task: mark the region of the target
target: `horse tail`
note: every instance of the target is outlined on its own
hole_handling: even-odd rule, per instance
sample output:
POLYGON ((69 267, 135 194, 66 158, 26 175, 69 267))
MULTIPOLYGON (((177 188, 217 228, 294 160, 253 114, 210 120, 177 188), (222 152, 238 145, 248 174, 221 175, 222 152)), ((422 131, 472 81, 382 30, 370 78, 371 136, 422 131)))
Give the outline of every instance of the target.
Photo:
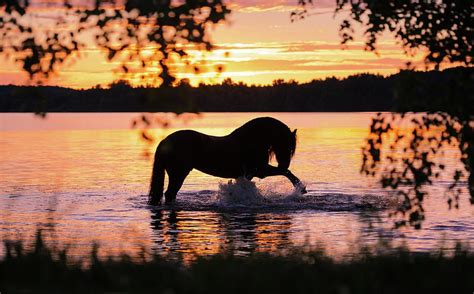
POLYGON ((149 204, 154 205, 158 205, 161 201, 161 197, 162 199, 164 185, 165 169, 163 162, 159 157, 159 149, 157 149, 153 167, 151 182, 150 186, 149 199, 149 204))

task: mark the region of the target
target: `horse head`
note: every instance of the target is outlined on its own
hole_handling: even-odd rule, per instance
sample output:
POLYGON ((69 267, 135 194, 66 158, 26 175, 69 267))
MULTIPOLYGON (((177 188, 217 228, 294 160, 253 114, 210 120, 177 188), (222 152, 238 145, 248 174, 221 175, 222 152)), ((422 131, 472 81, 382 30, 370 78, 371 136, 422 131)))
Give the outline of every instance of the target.
POLYGON ((297 130, 291 132, 288 128, 288 132, 284 132, 287 134, 277 137, 279 138, 275 141, 278 141, 273 143, 271 149, 271 154, 274 154, 278 163, 278 167, 285 169, 288 169, 292 158, 295 152, 296 147, 297 135, 296 136, 297 130))

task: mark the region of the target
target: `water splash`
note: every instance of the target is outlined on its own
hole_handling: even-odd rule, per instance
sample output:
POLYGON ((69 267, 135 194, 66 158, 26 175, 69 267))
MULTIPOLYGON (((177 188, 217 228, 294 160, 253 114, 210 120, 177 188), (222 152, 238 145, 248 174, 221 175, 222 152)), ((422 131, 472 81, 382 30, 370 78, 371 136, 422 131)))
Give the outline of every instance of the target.
POLYGON ((221 206, 238 205, 260 205, 266 202, 265 198, 257 187, 255 183, 246 179, 242 177, 235 180, 230 180, 226 183, 220 183, 216 198, 217 203, 221 206))
MULTIPOLYGON (((394 210, 400 203, 400 199, 386 194, 347 193, 309 190, 307 194, 302 193, 303 186, 291 187, 286 181, 278 182, 261 181, 256 183, 243 178, 220 183, 217 190, 179 191, 176 203, 170 206, 166 205, 158 207, 157 209, 167 209, 191 211, 198 211, 267 212, 300 211, 304 210, 321 211, 371 211, 394 210)), ((145 195, 139 206, 148 208, 145 195)))
POLYGON ((226 183, 220 183, 215 199, 218 205, 222 207, 241 206, 264 206, 273 205, 277 203, 293 202, 302 200, 302 190, 304 189, 304 185, 298 186, 289 193, 283 189, 274 186, 270 187, 257 187, 255 183, 243 177, 234 180, 230 180, 226 183))
POLYGON ((244 208, 247 210, 267 210, 271 211, 292 210, 304 210, 309 209, 313 210, 336 211, 384 210, 394 208, 399 204, 396 198, 372 194, 354 195, 335 193, 317 194, 313 191, 307 194, 302 194, 304 184, 288 191, 287 186, 283 186, 273 183, 269 185, 264 184, 257 186, 254 182, 250 181, 245 178, 240 178, 219 184, 219 189, 210 200, 219 209, 237 209, 244 208))

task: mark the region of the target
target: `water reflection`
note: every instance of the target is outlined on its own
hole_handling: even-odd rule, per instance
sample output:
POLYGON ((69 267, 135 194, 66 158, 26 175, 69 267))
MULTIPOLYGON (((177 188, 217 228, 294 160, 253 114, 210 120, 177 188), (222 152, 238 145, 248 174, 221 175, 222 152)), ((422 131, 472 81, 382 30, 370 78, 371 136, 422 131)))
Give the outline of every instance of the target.
MULTIPOLYGON (((72 255, 88 255, 94 242, 100 243, 102 255, 126 253, 136 254, 144 248, 158 253, 177 252, 190 257, 196 254, 210 254, 232 250, 237 254, 245 255, 257 251, 281 252, 293 246, 322 244, 333 257, 348 253, 355 244, 373 244, 380 236, 390 238, 396 245, 405 242, 412 250, 427 250, 437 247, 443 238, 450 247, 458 240, 474 240, 474 207, 469 204, 468 197, 462 197, 459 210, 448 210, 443 194, 447 182, 437 183, 425 204, 427 219, 419 232, 408 228, 396 231, 391 230, 394 221, 387 216, 387 195, 374 180, 362 176, 359 172, 361 160, 360 149, 368 130, 371 114, 363 113, 341 114, 205 114, 203 119, 186 127, 214 135, 226 134, 253 117, 268 115, 278 118, 294 128, 298 128, 299 142, 291 169, 307 183, 310 193, 298 202, 292 202, 285 198, 293 187, 278 177, 255 181, 257 186, 274 192, 276 200, 264 209, 246 208, 234 211, 220 209, 211 196, 218 190, 220 179, 193 171, 187 179, 178 199, 186 209, 164 209, 150 210, 146 202, 152 162, 141 159, 143 144, 137 141, 137 134, 129 129, 49 130, 37 131, 17 130, 0 131, 0 235, 2 239, 19 237, 28 241, 33 239, 38 228, 44 229, 48 239, 59 245, 70 245, 72 255)), ((103 114, 80 114, 79 118, 95 126, 101 119, 103 114)), ((24 114, 13 117, 12 125, 22 125, 24 114)), ((446 157, 447 168, 454 168, 459 161, 446 157)), ((120 121, 128 119, 127 115, 114 114, 120 121)), ((62 119, 74 119, 74 115, 66 114, 62 119)), ((175 130, 164 130, 164 135, 175 130)))
POLYGON ((219 215, 225 236, 227 246, 226 250, 245 255, 252 252, 273 251, 288 247, 289 243, 289 234, 291 227, 291 218, 285 213, 275 215, 260 213, 245 213, 239 214, 223 213, 219 215))
POLYGON ((232 251, 238 254, 244 254, 256 251, 258 247, 256 230, 257 224, 256 215, 253 213, 244 213, 236 215, 228 213, 220 213, 218 216, 222 234, 224 239, 223 250, 228 251, 232 251))
POLYGON ((188 212, 172 210, 152 209, 150 215, 151 239, 154 243, 152 247, 153 252, 157 254, 170 253, 177 253, 182 255, 186 258, 197 255, 203 255, 212 254, 220 252, 220 228, 216 221, 216 217, 207 212, 203 212, 199 215, 191 214, 188 212))
POLYGON ((255 252, 286 250, 291 247, 290 233, 292 229, 292 222, 289 214, 283 213, 275 215, 268 213, 235 213, 203 212, 198 215, 184 211, 157 209, 150 209, 150 226, 152 230, 153 252, 158 254, 169 253, 181 253, 186 259, 192 256, 213 254, 221 252, 231 252, 237 255, 245 255, 255 252))

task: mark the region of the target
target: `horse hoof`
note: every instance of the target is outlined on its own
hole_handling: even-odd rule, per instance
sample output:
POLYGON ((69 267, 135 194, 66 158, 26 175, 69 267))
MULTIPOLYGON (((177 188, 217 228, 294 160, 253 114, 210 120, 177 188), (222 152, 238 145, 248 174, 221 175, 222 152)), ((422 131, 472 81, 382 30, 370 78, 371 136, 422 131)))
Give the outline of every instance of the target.
POLYGON ((300 192, 301 194, 305 194, 308 193, 306 189, 306 187, 302 187, 300 192))

